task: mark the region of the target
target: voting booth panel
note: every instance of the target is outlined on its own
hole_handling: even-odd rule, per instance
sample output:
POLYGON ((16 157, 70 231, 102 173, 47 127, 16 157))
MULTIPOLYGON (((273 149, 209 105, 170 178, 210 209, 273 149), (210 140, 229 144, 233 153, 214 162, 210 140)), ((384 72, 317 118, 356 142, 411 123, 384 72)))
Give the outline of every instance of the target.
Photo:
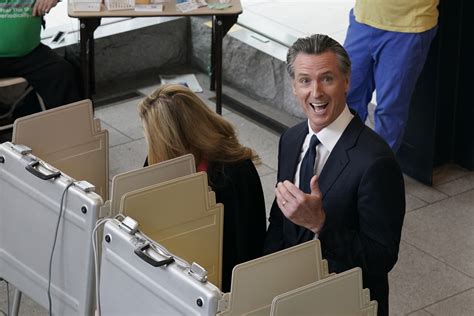
POLYGON ((231 292, 225 295, 228 300, 228 308, 218 315, 269 315, 272 301, 275 296, 328 277, 329 275, 327 261, 322 259, 320 244, 319 240, 314 240, 250 261, 235 266, 233 270, 231 286, 231 292))
POLYGON ((119 213, 121 200, 123 195, 128 192, 143 188, 195 173, 195 161, 192 154, 185 155, 142 168, 122 173, 115 176, 112 180, 111 196, 109 201, 106 202, 102 211, 105 216, 112 217, 119 213))
MULTIPOLYGON (((218 308, 218 303, 221 297, 221 292, 217 287, 206 280, 204 270, 197 265, 189 265, 161 248, 158 244, 151 242, 138 231, 134 232, 114 219, 105 224, 102 248, 100 284, 100 303, 102 315, 194 315, 215 315, 218 308)), ((206 246, 202 244, 201 248, 203 252, 206 246)))
POLYGON ((14 121, 12 143, 26 145, 32 149, 32 153, 73 178, 85 180, 94 185, 98 194, 102 196, 104 200, 108 200, 108 174, 109 151, 108 144, 108 130, 101 130, 100 120, 94 119, 91 100, 84 100, 20 118, 14 121))
POLYGON ((142 232, 167 248, 172 252, 190 262, 197 262, 207 270, 209 281, 219 287, 221 283, 223 224, 223 205, 216 202, 214 192, 209 190, 207 175, 205 172, 200 172, 123 194, 120 207, 120 213, 133 218, 140 223, 142 232))
POLYGON ((0 145, 0 198, 2 205, 0 209, 0 276, 44 307, 48 309, 48 298, 47 293, 50 257, 53 247, 57 223, 60 217, 54 254, 52 262, 51 291, 53 313, 59 315, 88 315, 93 312, 94 274, 91 235, 96 222, 99 209, 102 204, 102 198, 92 191, 93 186, 86 182, 78 182, 68 187, 74 180, 33 155, 28 147, 7 142, 0 145), (60 203, 63 198, 62 212, 60 203))
POLYGON ((360 268, 353 268, 353 269, 337 274, 332 275, 324 279, 280 295, 273 299, 270 316, 303 315, 327 315, 350 316, 373 316, 377 315, 377 301, 370 301, 370 294, 368 289, 363 289, 362 276, 362 272, 360 268))

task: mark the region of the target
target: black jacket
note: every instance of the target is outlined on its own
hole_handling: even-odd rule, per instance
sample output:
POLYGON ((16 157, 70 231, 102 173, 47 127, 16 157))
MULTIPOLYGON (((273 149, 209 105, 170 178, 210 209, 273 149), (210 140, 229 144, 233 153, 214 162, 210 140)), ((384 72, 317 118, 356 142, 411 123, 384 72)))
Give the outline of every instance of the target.
POLYGON ((266 216, 263 192, 259 176, 252 161, 246 160, 238 163, 228 164, 220 164, 210 163, 207 171, 209 183, 216 195, 216 202, 224 204, 223 260, 222 275, 222 290, 227 293, 230 289, 232 270, 235 265, 262 256, 266 227, 266 216))
MULTIPOLYGON (((381 138, 362 123, 357 114, 351 121, 334 148, 320 174, 318 183, 322 194, 324 209, 326 213, 326 221, 319 235, 323 258, 328 260, 330 272, 342 272, 357 266, 362 268, 364 287, 369 288, 371 297, 379 302, 379 315, 388 315, 388 273, 397 261, 402 227, 405 211, 404 183, 401 171, 391 150, 381 138)), ((270 223, 265 242, 265 253, 271 253, 313 239, 315 235, 310 231, 289 221, 274 201, 269 219, 270 223)), ((306 121, 284 132, 280 140, 278 170, 278 181, 293 181, 301 148, 308 130, 306 121)))

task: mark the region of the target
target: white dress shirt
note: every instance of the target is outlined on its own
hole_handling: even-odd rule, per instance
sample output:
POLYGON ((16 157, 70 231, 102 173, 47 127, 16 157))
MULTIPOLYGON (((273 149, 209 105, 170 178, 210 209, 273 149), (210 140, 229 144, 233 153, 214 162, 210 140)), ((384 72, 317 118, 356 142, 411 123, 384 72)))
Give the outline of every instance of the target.
POLYGON ((315 174, 319 176, 331 152, 337 143, 346 128, 354 116, 349 110, 347 104, 344 109, 338 117, 330 124, 317 133, 312 130, 308 119, 308 125, 309 131, 302 146, 294 179, 294 184, 299 187, 299 178, 301 163, 308 149, 312 135, 316 135, 321 142, 316 147, 315 174))

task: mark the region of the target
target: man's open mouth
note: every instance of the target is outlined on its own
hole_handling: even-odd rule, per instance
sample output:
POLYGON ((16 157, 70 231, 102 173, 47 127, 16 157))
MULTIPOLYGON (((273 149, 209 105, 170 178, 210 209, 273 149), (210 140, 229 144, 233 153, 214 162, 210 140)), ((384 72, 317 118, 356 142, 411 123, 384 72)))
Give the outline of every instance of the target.
POLYGON ((315 112, 321 112, 325 110, 328 104, 329 103, 309 103, 311 107, 312 107, 315 112))

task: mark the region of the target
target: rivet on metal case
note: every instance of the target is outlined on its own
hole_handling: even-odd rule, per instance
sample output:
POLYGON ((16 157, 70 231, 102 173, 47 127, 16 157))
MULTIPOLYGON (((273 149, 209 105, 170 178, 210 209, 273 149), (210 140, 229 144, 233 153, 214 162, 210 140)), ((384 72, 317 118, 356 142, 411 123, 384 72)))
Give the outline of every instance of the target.
POLYGON ((196 301, 196 304, 200 307, 202 307, 204 304, 202 298, 198 298, 196 301))

